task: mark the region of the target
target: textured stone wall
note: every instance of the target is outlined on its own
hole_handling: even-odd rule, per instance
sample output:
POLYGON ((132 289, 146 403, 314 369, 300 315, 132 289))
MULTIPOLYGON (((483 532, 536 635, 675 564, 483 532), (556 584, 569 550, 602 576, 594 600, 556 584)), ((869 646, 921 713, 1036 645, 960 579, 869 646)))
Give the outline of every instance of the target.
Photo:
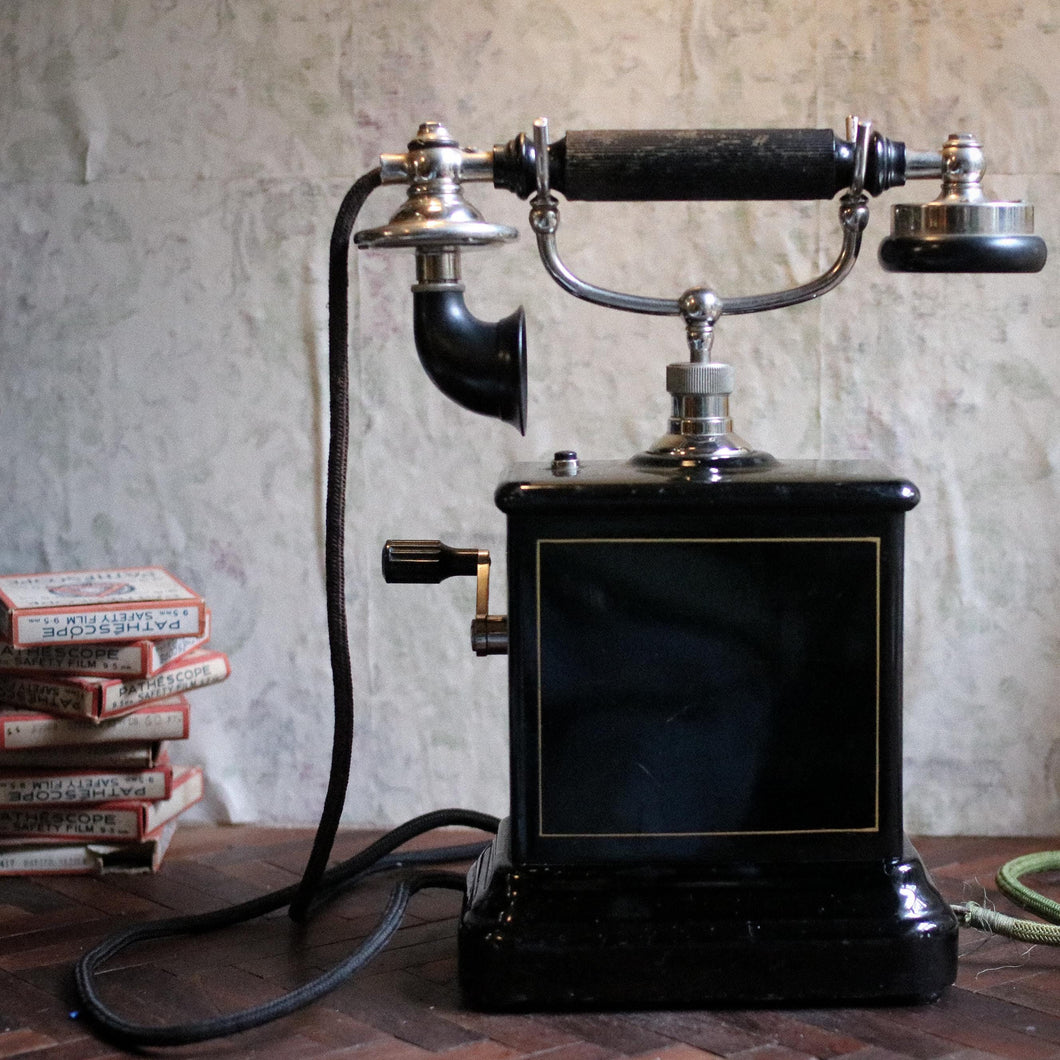
MULTIPOLYGON (((383 151, 400 150, 423 118, 442 118, 465 144, 501 143, 546 114, 554 127, 830 126, 840 131, 847 112, 870 116, 887 135, 927 149, 966 127, 986 141, 996 196, 1035 201, 1040 234, 1059 245, 1060 6, 1053 0, 980 4, 918 0, 649 2, 462 0, 180 0, 6 0, 0 8, 0 569, 17 571, 160 562, 206 593, 215 613, 215 643, 232 655, 232 679, 195 695, 194 735, 181 756, 206 763, 211 792, 199 815, 223 820, 312 821, 325 786, 331 712, 320 547, 326 427, 326 252, 332 219, 347 187, 383 151)), ((720 324, 715 353, 738 366, 737 430, 781 457, 878 457, 916 481, 924 498, 908 521, 906 685, 907 818, 913 830, 1053 832, 1060 828, 1060 453, 1056 259, 1037 277, 906 277, 883 274, 874 260, 891 202, 932 197, 936 189, 920 184, 875 202, 862 260, 842 288, 809 306, 720 324)), ((503 523, 490 498, 505 465, 575 447, 585 458, 628 457, 661 433, 667 411, 663 365, 684 355, 679 324, 597 310, 566 297, 540 270, 520 200, 482 187, 472 197, 490 219, 520 226, 519 244, 465 256, 469 305, 488 320, 526 304, 531 354, 528 434, 452 407, 426 380, 412 351, 409 254, 356 254, 352 263, 352 432, 347 583, 359 714, 348 821, 382 823, 447 803, 503 811, 506 798, 506 663, 467 652, 472 584, 388 588, 378 576, 378 547, 387 536, 434 537, 495 552, 495 610, 503 610, 503 523)), ((670 297, 697 282, 731 295, 795 285, 825 267, 839 244, 834 204, 570 205, 560 243, 573 269, 596 283, 670 297)), ((362 223, 380 224, 401 198, 389 190, 371 199, 362 223)))

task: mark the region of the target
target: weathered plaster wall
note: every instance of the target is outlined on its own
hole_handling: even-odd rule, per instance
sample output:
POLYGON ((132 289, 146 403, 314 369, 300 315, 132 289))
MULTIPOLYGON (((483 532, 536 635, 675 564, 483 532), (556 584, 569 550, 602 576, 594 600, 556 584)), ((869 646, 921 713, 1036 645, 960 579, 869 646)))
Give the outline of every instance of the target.
MULTIPOLYGON (((154 562, 168 566, 206 593, 215 611, 215 643, 232 655, 233 678, 195 696, 194 736, 181 755, 207 764, 211 793, 199 815, 226 820, 314 820, 325 784, 330 713, 320 540, 326 415, 326 252, 331 223, 345 189, 382 151, 400 150, 421 119, 440 116, 465 143, 503 142, 545 113, 559 136, 566 127, 834 126, 853 110, 914 146, 938 147, 948 132, 969 127, 987 142, 996 195, 1035 201, 1040 231, 1060 255, 1060 5, 1050 0, 975 5, 937 0, 643 2, 464 0, 180 0, 7 0, 0 7, 0 569, 18 571, 154 562)), ((875 203, 862 261, 838 292, 787 313, 722 321, 716 351, 738 366, 737 429, 778 456, 878 456, 917 481, 925 499, 909 519, 907 619, 907 812, 914 830, 1051 832, 1060 828, 1060 463, 1057 260, 1036 277, 889 277, 874 262, 890 203, 936 193, 923 184, 875 203)), ((577 305, 541 273, 518 200, 481 188, 473 198, 490 218, 522 227, 520 245, 469 256, 465 268, 472 310, 490 320, 526 303, 530 340, 530 426, 526 436, 454 408, 426 381, 411 349, 410 256, 358 254, 352 264, 354 409, 351 450, 348 579, 359 717, 348 821, 384 822, 447 803, 503 811, 506 785, 505 660, 475 660, 465 648, 472 586, 384 587, 377 573, 379 544, 388 536, 428 536, 503 552, 503 524, 490 499, 504 465, 573 446, 585 457, 629 456, 660 433, 667 409, 662 366, 684 355, 680 326, 577 305)), ((564 212, 563 251, 591 281, 668 296, 703 281, 730 295, 802 282, 828 262, 837 242, 834 204, 572 206, 564 212)), ((394 190, 371 200, 363 223, 380 223, 398 202, 394 190)))

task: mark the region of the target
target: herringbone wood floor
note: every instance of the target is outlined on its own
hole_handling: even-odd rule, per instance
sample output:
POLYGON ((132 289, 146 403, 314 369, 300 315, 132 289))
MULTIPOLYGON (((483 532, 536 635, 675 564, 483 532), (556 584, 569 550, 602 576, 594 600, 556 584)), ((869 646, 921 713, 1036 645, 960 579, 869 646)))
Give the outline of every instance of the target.
MULTIPOLYGON (((312 1007, 276 1024, 224 1041, 170 1051, 175 1057, 351 1057, 357 1060, 446 1060, 601 1060, 619 1058, 674 1060, 804 1060, 808 1057, 860 1060, 983 1060, 989 1056, 1021 1060, 1060 1060, 1060 953, 963 932, 958 983, 936 1004, 908 1008, 547 1015, 486 1015, 460 1010, 454 982, 456 893, 435 891, 417 895, 405 925, 392 945, 367 971, 312 1007)), ((257 828, 182 828, 159 876, 95 879, 68 877, 0 880, 0 1057, 70 1060, 126 1055, 97 1040, 83 1023, 72 1019, 71 964, 84 949, 126 921, 211 909, 296 881, 308 850, 311 833, 257 828)), ((171 1021, 204 1016, 264 1000, 342 958, 374 922, 390 884, 380 879, 332 906, 305 928, 295 927, 282 913, 221 936, 142 947, 115 958, 105 976, 107 997, 129 1019, 171 1021)), ((1012 908, 993 891, 993 872, 1007 858, 1051 845, 1031 839, 921 839, 917 845, 948 900, 992 898, 1002 910, 1012 908)), ((366 842, 366 834, 342 835, 335 856, 346 857, 366 842)), ((1057 896, 1059 881, 1045 881, 1057 896)))

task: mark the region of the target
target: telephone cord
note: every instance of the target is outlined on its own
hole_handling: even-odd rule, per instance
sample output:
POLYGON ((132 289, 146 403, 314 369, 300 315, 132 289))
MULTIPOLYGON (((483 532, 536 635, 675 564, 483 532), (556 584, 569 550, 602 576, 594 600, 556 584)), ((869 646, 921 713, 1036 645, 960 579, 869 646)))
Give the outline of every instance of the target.
POLYGON ((463 890, 466 880, 459 873, 417 870, 397 881, 380 922, 353 953, 321 975, 266 1003, 210 1019, 163 1026, 132 1023, 109 1008, 96 990, 96 973, 103 963, 133 944, 176 936, 200 934, 243 923, 288 905, 291 919, 300 923, 317 907, 355 885, 367 875, 395 868, 447 863, 477 856, 486 844, 480 843, 396 855, 392 852, 411 839, 439 827, 462 826, 490 833, 497 831, 497 817, 468 810, 437 810, 400 825, 348 860, 328 869, 347 789, 352 750, 354 706, 345 599, 344 534, 349 427, 348 338, 348 255, 353 226, 366 197, 382 182, 378 167, 363 176, 348 190, 334 222, 329 257, 329 362, 330 426, 325 529, 325 570, 327 614, 334 699, 334 726, 328 788, 310 854, 300 882, 243 903, 202 914, 171 918, 137 925, 107 937, 79 959, 73 973, 83 1009, 105 1036, 136 1047, 187 1044, 226 1036, 271 1022, 319 999, 365 966, 398 930, 412 895, 427 887, 463 890))
MULTIPOLYGON (((462 891, 466 880, 460 873, 416 871, 400 879, 393 888, 385 911, 376 926, 350 955, 310 981, 261 1005, 203 1020, 169 1025, 136 1024, 124 1018, 105 1005, 96 988, 98 966, 132 945, 153 940, 206 933, 243 923, 283 907, 296 895, 297 883, 243 903, 209 912, 154 921, 134 926, 107 937, 79 959, 74 968, 75 983, 84 1009, 107 1038, 136 1047, 181 1045, 232 1035, 278 1019, 314 1002, 360 971, 384 948, 400 926, 412 895, 429 886, 462 891)), ((473 811, 439 810, 423 815, 396 828, 353 857, 327 870, 319 883, 314 907, 333 899, 369 875, 394 868, 449 862, 475 856, 484 848, 480 843, 395 854, 390 852, 412 838, 441 826, 458 825, 494 832, 497 819, 473 811)))
POLYGON ((328 304, 329 392, 329 438, 325 516, 325 593, 333 691, 334 725, 328 786, 312 849, 288 915, 297 922, 304 921, 329 859, 340 820, 347 791, 354 733, 354 700, 345 593, 345 526, 349 430, 348 302, 350 241, 357 216, 370 194, 382 184, 381 170, 378 166, 361 176, 346 193, 336 215, 329 244, 328 304))
POLYGON ((1019 906, 1041 917, 1046 923, 1012 917, 974 902, 953 905, 959 924, 1033 944, 1060 945, 1060 904, 1036 891, 1022 882, 1022 877, 1030 874, 1060 870, 1060 851, 1044 851, 1021 856, 1004 864, 997 874, 996 881, 999 890, 1019 906))

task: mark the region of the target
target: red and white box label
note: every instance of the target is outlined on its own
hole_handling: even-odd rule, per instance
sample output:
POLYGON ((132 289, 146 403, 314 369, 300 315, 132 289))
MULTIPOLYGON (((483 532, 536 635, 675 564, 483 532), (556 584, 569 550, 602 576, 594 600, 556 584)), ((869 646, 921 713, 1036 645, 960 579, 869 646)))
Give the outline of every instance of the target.
POLYGON ((0 636, 17 648, 42 644, 89 643, 196 636, 205 632, 205 606, 203 598, 161 567, 149 567, 0 576, 0 636))

